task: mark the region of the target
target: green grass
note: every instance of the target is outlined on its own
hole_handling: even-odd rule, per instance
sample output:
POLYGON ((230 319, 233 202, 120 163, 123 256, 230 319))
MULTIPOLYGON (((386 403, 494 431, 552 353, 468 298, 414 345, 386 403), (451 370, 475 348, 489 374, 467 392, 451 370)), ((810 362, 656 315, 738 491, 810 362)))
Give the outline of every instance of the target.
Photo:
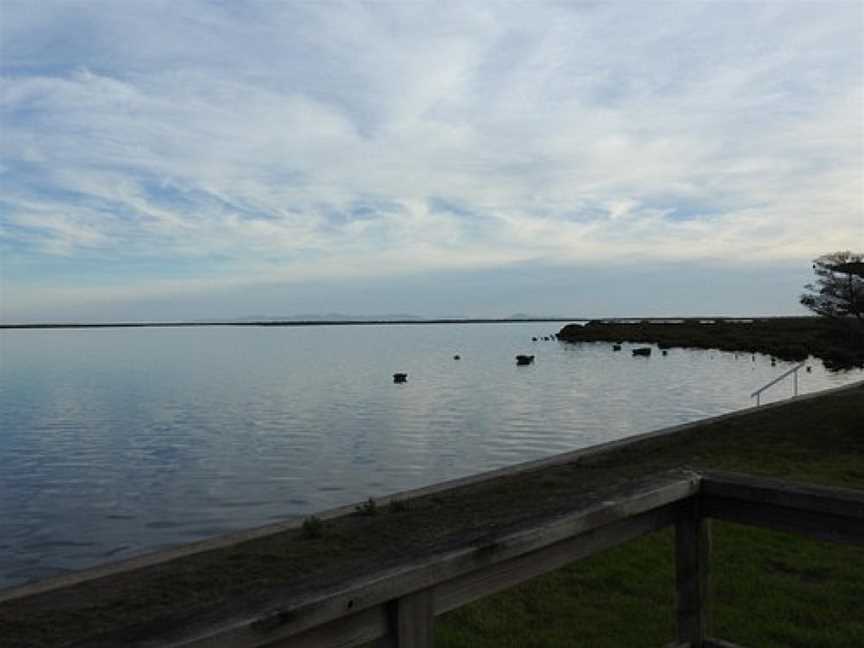
MULTIPOLYGON (((673 531, 664 530, 618 547, 447 614, 436 623, 436 648, 553 647, 617 648, 631 646, 665 646, 675 638, 673 531)), ((859 648, 864 645, 864 552, 861 548, 825 543, 793 535, 716 522, 712 524, 711 590, 711 635, 753 648, 859 648)))
POLYGON ((498 646, 523 647, 584 646, 616 648, 622 646, 661 646, 674 636, 674 570, 671 534, 662 531, 589 559, 578 562, 500 594, 451 612, 440 619, 436 627, 436 647, 459 648, 480 648, 498 646))
MULTIPOLYGON (((522 646, 608 648, 627 646, 663 646, 675 639, 673 531, 664 530, 595 556, 445 615, 436 626, 436 648, 481 648, 497 646, 522 646)), ((861 648, 864 644, 864 548, 821 542, 801 536, 712 521, 711 592, 711 635, 753 648, 861 648)), ((656 460, 674 455, 698 468, 747 472, 828 485, 864 488, 864 390, 859 389, 842 399, 759 413, 748 420, 713 425, 714 434, 703 434, 689 443, 659 452, 656 460)), ((617 460, 610 457, 600 467, 617 460)))

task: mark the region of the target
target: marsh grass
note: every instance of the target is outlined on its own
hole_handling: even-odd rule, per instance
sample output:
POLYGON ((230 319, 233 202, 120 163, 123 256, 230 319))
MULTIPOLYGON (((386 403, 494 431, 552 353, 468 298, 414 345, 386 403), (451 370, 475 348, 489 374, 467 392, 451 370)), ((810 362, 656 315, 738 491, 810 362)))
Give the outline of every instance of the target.
POLYGON ((782 360, 803 361, 811 354, 821 359, 829 368, 842 369, 864 366, 864 328, 857 321, 839 321, 816 317, 791 317, 787 318, 755 319, 751 323, 722 321, 706 324, 691 320, 673 324, 659 323, 626 323, 593 321, 584 326, 566 325, 559 334, 559 340, 571 342, 613 342, 656 343, 660 349, 683 347, 766 354, 782 360))

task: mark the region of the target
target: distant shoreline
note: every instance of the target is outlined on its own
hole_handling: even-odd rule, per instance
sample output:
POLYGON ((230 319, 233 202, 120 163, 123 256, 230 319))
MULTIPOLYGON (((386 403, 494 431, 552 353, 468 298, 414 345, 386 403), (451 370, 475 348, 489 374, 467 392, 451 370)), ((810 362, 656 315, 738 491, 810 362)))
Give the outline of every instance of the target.
POLYGON ((67 323, 9 324, 0 324, 0 330, 19 329, 68 329, 91 328, 134 328, 175 327, 205 327, 228 326, 238 327, 251 326, 289 327, 310 326, 348 326, 371 325, 444 324, 479 324, 502 323, 571 322, 588 321, 588 318, 533 318, 529 319, 495 318, 484 318, 482 319, 427 319, 383 320, 342 320, 254 321, 216 321, 194 322, 165 322, 67 323))
POLYGON ((678 322, 685 323, 709 320, 716 321, 739 321, 753 319, 765 320, 776 319, 813 319, 813 316, 786 316, 778 315, 749 317, 737 316, 662 317, 628 317, 606 318, 577 317, 497 318, 464 318, 402 319, 368 320, 295 320, 220 321, 216 320, 197 322, 117 322, 95 323, 46 323, 0 324, 0 330, 53 329, 126 328, 206 327, 225 326, 240 327, 249 326, 275 326, 279 327, 322 326, 395 325, 451 324, 541 323, 546 322, 585 322, 594 321, 627 323, 628 322, 652 322, 663 323, 678 322))
POLYGON ((864 329, 855 326, 855 321, 841 322, 818 317, 790 317, 768 318, 758 317, 753 319, 734 318, 669 320, 662 322, 646 320, 636 321, 594 320, 585 325, 567 325, 558 333, 558 340, 571 343, 592 342, 618 343, 623 342, 656 344, 662 349, 673 347, 711 349, 732 352, 759 353, 787 361, 804 361, 811 355, 820 358, 829 369, 849 369, 864 366, 864 329))

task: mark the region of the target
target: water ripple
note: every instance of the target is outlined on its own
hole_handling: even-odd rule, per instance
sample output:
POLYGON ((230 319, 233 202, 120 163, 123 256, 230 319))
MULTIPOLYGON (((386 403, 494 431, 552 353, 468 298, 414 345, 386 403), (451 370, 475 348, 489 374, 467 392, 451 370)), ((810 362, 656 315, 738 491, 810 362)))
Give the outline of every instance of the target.
MULTIPOLYGON (((225 328, 12 332, 0 333, 0 517, 3 521, 0 587, 63 573, 102 562, 386 494, 750 406, 749 393, 789 367, 759 356, 673 349, 667 357, 631 358, 628 345, 618 354, 605 344, 531 343, 531 336, 548 334, 547 325, 485 325, 231 329, 225 328), (514 366, 517 353, 534 353, 538 360, 530 367, 514 366), (405 386, 391 383, 395 371, 409 372, 405 386)), ((804 393, 860 379, 863 373, 828 374, 817 361, 812 372, 800 374, 804 393)), ((792 386, 783 383, 766 394, 766 401, 787 395, 792 386)))

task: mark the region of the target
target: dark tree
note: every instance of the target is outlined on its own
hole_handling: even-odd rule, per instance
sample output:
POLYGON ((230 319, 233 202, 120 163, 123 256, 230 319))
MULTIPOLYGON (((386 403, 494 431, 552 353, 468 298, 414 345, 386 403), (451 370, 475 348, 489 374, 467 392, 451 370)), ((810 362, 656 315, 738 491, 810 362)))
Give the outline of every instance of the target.
POLYGON ((855 317, 860 322, 864 321, 864 254, 858 254, 847 251, 841 251, 821 256, 814 261, 813 267, 816 278, 815 282, 805 285, 806 292, 801 295, 800 303, 820 315, 831 318, 855 317))

